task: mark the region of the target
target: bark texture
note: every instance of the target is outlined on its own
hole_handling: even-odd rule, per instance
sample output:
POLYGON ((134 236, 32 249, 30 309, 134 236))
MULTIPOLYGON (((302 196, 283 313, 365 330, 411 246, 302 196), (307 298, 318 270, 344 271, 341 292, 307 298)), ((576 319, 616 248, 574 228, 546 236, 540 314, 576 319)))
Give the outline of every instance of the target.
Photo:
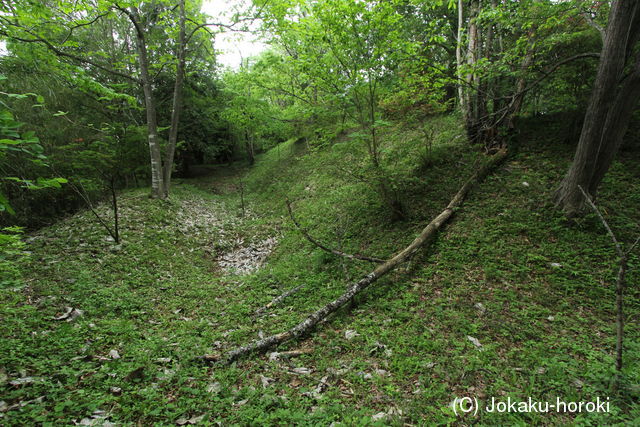
MULTIPOLYGON (((458 0, 458 27, 457 32, 456 55, 456 65, 458 70, 462 69, 463 61, 462 43, 462 39, 464 32, 464 19, 463 0, 458 0)), ((457 84, 458 96, 458 100, 460 109, 463 113, 463 115, 466 114, 466 108, 464 88, 461 84, 457 84)), ((462 118, 466 123, 466 116, 462 118)))
POLYGON ((174 86, 173 103, 169 136, 167 150, 165 156, 164 168, 163 173, 164 184, 163 191, 166 198, 169 193, 175 153, 182 102, 185 63, 186 44, 185 25, 186 18, 185 13, 185 0, 180 0, 179 5, 179 36, 177 54, 177 59, 176 78, 174 86))
POLYGON ((160 152, 160 143, 158 139, 158 119, 156 113, 156 102, 153 93, 153 89, 149 72, 149 62, 147 54, 147 47, 144 36, 143 30, 139 29, 136 34, 136 47, 138 51, 138 62, 140 66, 140 76, 142 80, 142 89, 144 93, 144 99, 145 109, 147 116, 147 138, 149 145, 149 153, 151 160, 151 196, 155 198, 160 198, 164 197, 164 181, 162 171, 162 156, 160 152))
POLYGON ((580 185, 594 200, 598 187, 602 180, 621 144, 634 108, 640 95, 640 55, 633 52, 639 30, 640 2, 629 0, 614 1, 612 6, 597 74, 574 159, 555 196, 555 203, 569 216, 576 216, 583 208, 585 199, 579 190, 580 185), (630 64, 631 70, 624 74, 630 64))
POLYGON ((150 159, 152 186, 152 197, 157 198, 164 198, 164 183, 161 150, 158 135, 158 129, 155 97, 154 99, 151 77, 149 73, 149 65, 145 35, 144 30, 141 25, 137 10, 133 8, 130 10, 123 10, 128 16, 134 25, 136 34, 136 44, 140 73, 144 96, 148 133, 148 143, 150 154, 150 159))

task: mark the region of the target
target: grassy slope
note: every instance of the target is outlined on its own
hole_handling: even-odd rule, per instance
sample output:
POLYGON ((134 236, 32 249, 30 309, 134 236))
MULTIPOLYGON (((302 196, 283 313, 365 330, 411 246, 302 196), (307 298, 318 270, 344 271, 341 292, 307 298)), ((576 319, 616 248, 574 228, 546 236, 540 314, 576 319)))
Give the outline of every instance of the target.
MULTIPOLYGON (((289 348, 312 348, 313 352, 286 363, 259 358, 224 368, 202 366, 192 361, 196 355, 218 351, 291 326, 305 314, 341 293, 347 281, 368 270, 366 263, 350 263, 319 251, 298 235, 285 216, 284 197, 292 198, 298 217, 318 237, 350 251, 384 256, 407 244, 429 218, 441 210, 479 159, 454 137, 460 132, 453 118, 439 118, 429 124, 440 129, 429 166, 420 160, 423 147, 419 132, 398 128, 387 131, 385 153, 409 207, 410 220, 393 224, 372 188, 345 173, 362 154, 346 140, 310 154, 301 143, 287 142, 265 154, 242 180, 249 217, 239 218, 239 170, 215 169, 212 176, 178 183, 170 202, 149 200, 141 190, 123 195, 123 247, 116 251, 85 212, 38 233, 30 244, 31 260, 25 267, 26 287, 1 290, 0 372, 11 380, 24 375, 40 378, 32 384, 13 386, 2 380, 0 399, 9 405, 30 402, 3 414, 0 424, 17 425, 39 421, 70 423, 103 409, 114 423, 170 424, 182 417, 205 415, 202 423, 318 423, 373 424, 372 414, 395 413, 377 423, 433 424, 478 421, 485 424, 578 423, 597 425, 639 420, 640 338, 637 326, 640 304, 638 257, 632 259, 624 391, 614 395, 606 389, 612 366, 614 254, 607 237, 594 217, 568 226, 548 201, 567 164, 573 148, 557 142, 561 132, 554 121, 528 124, 519 154, 471 194, 469 200, 429 250, 413 259, 410 265, 375 285, 348 311, 343 311, 303 342, 289 348), (456 395, 478 397, 586 400, 612 396, 612 415, 544 415, 479 413, 478 418, 456 418, 447 406, 456 395), (264 269, 251 276, 224 275, 214 264, 215 254, 266 236, 278 236, 279 245, 264 269), (250 313, 298 283, 306 287, 256 321, 250 313), (68 305, 86 312, 73 322, 52 321, 68 305), (475 336, 484 346, 480 352, 466 337, 475 336), (122 358, 101 361, 115 348, 122 358), (295 374, 293 367, 307 367, 311 374, 295 374), (348 341, 343 333, 354 329, 359 335, 348 341)), ((599 199, 614 227, 628 241, 640 222, 640 165, 637 152, 624 154, 608 176, 599 199)))

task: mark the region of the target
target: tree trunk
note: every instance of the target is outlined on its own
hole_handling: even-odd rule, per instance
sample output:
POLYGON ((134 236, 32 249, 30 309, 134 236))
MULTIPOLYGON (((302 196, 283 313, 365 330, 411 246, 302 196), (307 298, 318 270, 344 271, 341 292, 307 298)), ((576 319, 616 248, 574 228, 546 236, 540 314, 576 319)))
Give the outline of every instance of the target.
POLYGON ((476 143, 478 139, 479 119, 479 84, 478 77, 474 70, 479 58, 480 46, 479 33, 477 19, 480 9, 479 0, 471 0, 470 5, 468 32, 468 46, 466 56, 466 62, 470 69, 465 78, 466 89, 465 87, 466 98, 464 102, 465 106, 465 111, 463 115, 465 119, 465 126, 469 142, 476 143))
MULTIPOLYGON (((481 129, 485 128, 481 122, 487 121, 489 94, 491 90, 489 78, 485 76, 481 81, 479 78, 477 84, 479 89, 477 92, 477 120, 481 129)), ((493 43, 494 33, 493 24, 489 22, 486 29, 486 33, 484 33, 484 40, 478 40, 478 57, 483 56, 487 61, 491 62, 493 51, 493 43)), ((492 1, 491 8, 497 8, 495 1, 492 1)), ((482 134, 480 137, 481 142, 491 142, 489 141, 484 141, 482 134)), ((478 29, 478 38, 483 29, 478 29)))
POLYGON ((146 42, 143 30, 140 25, 140 21, 137 11, 134 9, 127 14, 136 28, 136 48, 137 48, 141 79, 143 88, 148 131, 148 142, 150 153, 151 174, 152 182, 152 191, 151 196, 154 198, 164 198, 163 170, 160 145, 158 139, 158 131, 156 107, 149 70, 146 42))
POLYGON ((572 163, 555 196, 555 202, 570 218, 582 210, 585 200, 578 187, 584 188, 594 199, 599 185, 620 146, 634 108, 640 93, 640 56, 635 58, 636 62, 630 74, 623 76, 625 67, 629 60, 630 46, 630 34, 637 33, 639 7, 638 2, 627 0, 620 0, 613 3, 609 17, 609 21, 594 87, 587 110, 577 149, 572 163))
MULTIPOLYGON (((463 0, 458 0, 458 29, 457 33, 456 56, 456 62, 458 74, 458 78, 462 78, 460 71, 462 67, 463 62, 462 43, 462 38, 464 31, 463 4, 463 0)), ((460 109, 463 115, 463 119, 466 124, 467 119, 466 114, 467 112, 465 98, 465 89, 461 83, 462 82, 458 82, 458 93, 459 103, 460 109)))
POLYGON ((169 193, 177 138, 180 114, 182 106, 182 101, 185 61, 185 52, 186 48, 185 33, 185 0, 180 0, 179 5, 180 14, 179 21, 179 33, 178 50, 177 54, 178 58, 173 98, 173 104, 170 128, 167 150, 165 155, 164 170, 164 186, 163 191, 166 198, 169 193))
MULTIPOLYGON (((475 142, 477 134, 477 118, 476 114, 477 110, 477 96, 476 77, 475 72, 471 71, 466 74, 465 81, 466 85, 465 92, 465 111, 463 114, 468 138, 471 143, 475 142)), ((477 62, 478 38, 477 15, 479 11, 479 4, 478 0, 472 0, 470 4, 470 9, 468 29, 468 46, 466 56, 467 65, 473 70, 477 62)))
POLYGON ((247 157, 248 163, 250 166, 254 165, 255 161, 255 156, 254 152, 253 139, 248 130, 245 130, 245 146, 247 153, 247 157))
POLYGON ((521 65, 521 75, 518 79, 516 85, 516 92, 509 108, 507 119, 507 127, 510 132, 515 128, 515 118, 519 113, 523 104, 525 96, 526 78, 527 72, 533 61, 533 55, 534 53, 532 45, 534 41, 530 41, 530 46, 521 65))

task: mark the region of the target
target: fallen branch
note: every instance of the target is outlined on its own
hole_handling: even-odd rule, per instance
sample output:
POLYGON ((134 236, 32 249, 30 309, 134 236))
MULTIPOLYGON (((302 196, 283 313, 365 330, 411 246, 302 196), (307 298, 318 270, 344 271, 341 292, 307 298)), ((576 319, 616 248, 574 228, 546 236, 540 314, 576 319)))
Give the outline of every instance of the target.
POLYGON ((626 281, 625 277, 627 272, 629 256, 636 246, 640 241, 640 235, 636 240, 626 251, 618 240, 604 217, 588 193, 584 190, 582 186, 578 185, 578 188, 585 198, 587 203, 600 220, 612 241, 618 258, 618 271, 616 283, 616 358, 615 365, 618 372, 622 371, 623 363, 623 350, 624 328, 625 323, 624 314, 624 291, 626 287, 626 281))
POLYGON ((326 246, 319 242, 309 235, 307 231, 303 229, 296 219, 293 213, 290 201, 287 198, 286 203, 290 217, 292 221, 296 227, 307 240, 319 248, 327 252, 350 259, 355 259, 379 263, 383 263, 387 261, 380 258, 367 256, 358 254, 348 254, 343 252, 336 249, 330 248, 326 246))
POLYGON ((206 355, 199 358, 207 362, 213 362, 230 363, 253 353, 261 353, 270 348, 299 337, 307 333, 331 314, 349 302, 357 295, 373 283, 394 269, 400 264, 406 261, 435 236, 444 223, 450 219, 456 209, 460 207, 464 199, 474 185, 484 179, 492 169, 501 163, 507 157, 507 151, 503 149, 492 156, 489 162, 475 173, 462 187, 455 195, 445 209, 431 221, 413 241, 413 242, 390 259, 377 267, 370 273, 348 287, 347 291, 339 297, 310 315, 304 320, 289 330, 258 340, 244 346, 238 347, 222 355, 206 355))
POLYGON ((266 311, 275 305, 279 304, 281 302, 286 298, 297 292, 305 286, 307 286, 304 284, 288 290, 282 294, 276 297, 270 302, 264 306, 260 308, 254 312, 254 316, 259 316, 266 311))

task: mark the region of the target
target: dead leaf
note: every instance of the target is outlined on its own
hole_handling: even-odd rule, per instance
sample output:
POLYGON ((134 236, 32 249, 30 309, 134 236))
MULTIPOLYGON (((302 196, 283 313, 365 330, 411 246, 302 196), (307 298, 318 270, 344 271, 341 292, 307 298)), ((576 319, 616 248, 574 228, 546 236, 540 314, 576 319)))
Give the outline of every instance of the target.
POLYGON ((158 375, 158 379, 161 380, 168 380, 172 378, 176 374, 175 370, 165 368, 162 373, 158 375))
POLYGON ((378 375, 384 377, 392 375, 387 371, 382 369, 376 369, 374 372, 378 375))
POLYGON ((368 380, 372 378, 372 375, 370 373, 366 373, 362 371, 358 372, 357 371, 356 375, 361 377, 366 380, 368 380))
POLYGON ((274 379, 272 378, 266 377, 262 375, 260 375, 260 378, 263 388, 267 388, 272 381, 273 383, 274 379))
POLYGON ((354 330, 346 330, 344 335, 347 340, 350 340, 360 335, 354 330))
POLYGON ((29 384, 43 380, 41 379, 43 378, 33 377, 24 377, 13 380, 12 379, 9 383, 10 385, 17 386, 29 384))
POLYGON ((381 420, 387 417, 388 415, 388 414, 384 412, 380 412, 372 416, 372 420, 375 421, 381 420))
POLYGON ((311 391, 302 393, 302 395, 303 395, 317 399, 321 397, 322 392, 324 392, 328 386, 328 385, 327 381, 329 377, 328 376, 324 376, 320 381, 318 385, 311 391))
POLYGON ((66 312, 61 315, 57 317, 54 317, 54 320, 64 320, 68 318, 73 309, 72 307, 66 307, 66 312))
POLYGON ((215 382, 213 383, 209 383, 207 388, 207 392, 215 394, 219 393, 221 390, 221 385, 219 382, 215 382))
POLYGON ((201 421, 205 418, 205 414, 198 416, 194 416, 189 419, 189 423, 192 424, 196 424, 201 421))
POLYGON ((85 313, 81 310, 72 308, 73 307, 66 307, 65 312, 60 316, 56 317, 55 316, 53 320, 61 321, 64 320, 68 321, 68 322, 72 321, 78 317, 82 316, 85 313))
POLYGON ((476 348, 481 349, 484 347, 482 345, 477 338, 471 336, 467 336, 467 338, 476 348))
POLYGON ((144 375, 144 367, 139 367, 129 373, 124 379, 128 381, 139 380, 143 379, 144 375))

